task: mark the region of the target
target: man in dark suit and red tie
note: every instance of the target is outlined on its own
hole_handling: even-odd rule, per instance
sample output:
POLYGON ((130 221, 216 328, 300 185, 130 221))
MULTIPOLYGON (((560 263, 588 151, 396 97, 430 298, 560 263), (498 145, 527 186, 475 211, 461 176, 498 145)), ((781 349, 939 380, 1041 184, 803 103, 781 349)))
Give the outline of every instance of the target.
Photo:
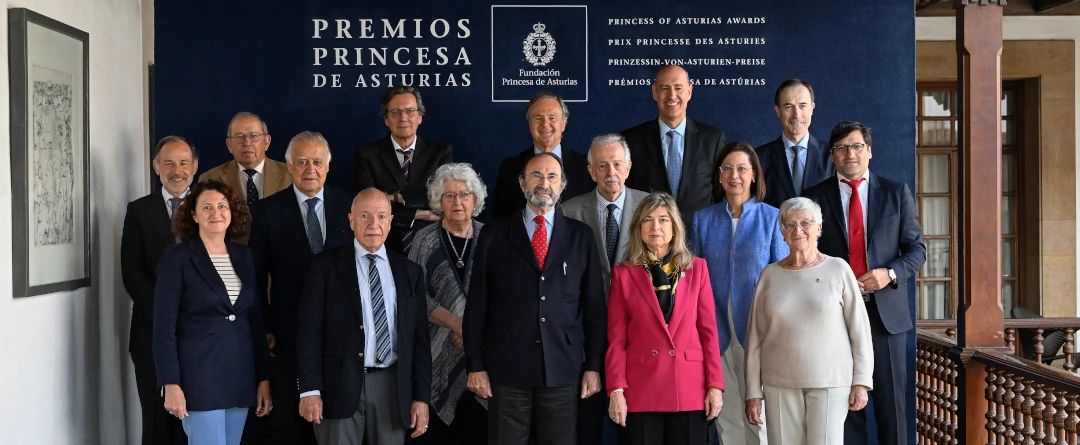
POLYGON ((819 142, 809 131, 815 106, 814 90, 809 82, 799 79, 788 79, 781 83, 774 94, 774 110, 782 126, 782 136, 755 149, 760 160, 765 180, 767 193, 764 202, 778 209, 783 202, 790 198, 803 196, 803 191, 833 175, 835 171, 833 164, 829 161, 830 150, 819 142))
POLYGON ((327 141, 320 133, 304 131, 290 139, 285 155, 292 185, 283 190, 263 199, 252 210, 252 225, 249 243, 255 262, 257 291, 266 323, 267 336, 271 349, 275 374, 272 387, 275 402, 280 408, 271 412, 264 436, 264 444, 315 445, 315 437, 311 426, 290 407, 300 403, 297 385, 297 315, 308 266, 318 253, 351 244, 352 235, 347 222, 352 197, 349 193, 324 185, 332 157, 327 141))
POLYGON ((421 137, 416 132, 426 112, 420 93, 413 87, 400 85, 391 88, 381 99, 381 115, 390 132, 386 136, 356 149, 354 181, 356 192, 371 187, 383 190, 390 198, 395 218, 387 243, 389 248, 408 255, 414 234, 438 218, 429 208, 427 196, 427 181, 438 167, 451 162, 453 149, 450 144, 421 137))
POLYGON ((198 167, 198 151, 183 138, 178 136, 165 136, 155 147, 153 167, 162 184, 160 189, 129 203, 122 232, 120 252, 123 284, 133 302, 129 339, 129 350, 134 366, 142 418, 142 445, 185 444, 186 440, 180 421, 165 410, 163 397, 157 386, 152 347, 154 291, 157 279, 156 270, 166 247, 176 244, 181 240, 172 231, 172 221, 182 200, 188 193, 198 167))
POLYGON ((720 150, 726 143, 724 133, 718 129, 687 117, 687 106, 692 96, 693 88, 687 72, 681 67, 673 65, 662 68, 658 73, 652 86, 652 96, 657 104, 659 116, 622 132, 629 146, 635 165, 624 184, 628 187, 646 192, 665 192, 674 195, 685 222, 694 212, 715 203, 722 190, 719 185, 720 150))
POLYGON ((599 392, 606 344, 606 309, 599 254, 591 229, 585 223, 565 217, 556 206, 566 181, 559 158, 549 152, 534 155, 520 173, 519 186, 528 204, 524 211, 498 218, 485 226, 479 237, 463 322, 468 388, 480 397, 489 399, 489 443, 493 445, 527 445, 533 439, 537 445, 560 445, 577 443, 578 402, 599 392))
POLYGON ((871 128, 857 122, 843 121, 832 130, 829 144, 837 174, 806 191, 806 197, 815 200, 822 208, 822 237, 819 245, 822 253, 847 260, 859 283, 870 322, 874 353, 873 389, 870 399, 878 432, 877 438, 868 437, 866 410, 849 412, 845 428, 845 444, 867 444, 876 442, 882 445, 906 445, 909 441, 908 418, 914 414, 914 408, 907 403, 910 375, 907 341, 908 332, 915 327, 910 307, 914 306, 907 286, 925 262, 926 250, 914 200, 906 184, 870 173, 868 168, 872 153, 871 128))

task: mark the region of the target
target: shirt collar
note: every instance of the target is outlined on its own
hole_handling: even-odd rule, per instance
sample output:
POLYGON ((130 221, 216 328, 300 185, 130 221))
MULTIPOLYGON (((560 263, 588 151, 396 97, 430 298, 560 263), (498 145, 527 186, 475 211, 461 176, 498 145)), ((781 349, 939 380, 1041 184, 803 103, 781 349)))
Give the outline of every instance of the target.
POLYGON ((380 260, 384 261, 388 261, 387 253, 385 243, 375 252, 370 252, 362 246, 360 245, 359 241, 354 238, 353 240, 355 257, 358 261, 363 258, 369 254, 373 254, 377 256, 380 260))
MULTIPOLYGON (((163 185, 161 188, 161 193, 166 203, 168 203, 171 198, 174 198, 171 193, 168 192, 166 188, 163 185)), ((190 191, 190 187, 183 191, 179 197, 182 199, 186 197, 190 191)))
MULTIPOLYGON (((553 149, 551 153, 557 156, 561 159, 563 158, 562 153, 561 147, 561 143, 560 143, 553 149)), ((533 153, 536 154, 540 154, 542 151, 534 145, 533 149, 533 153)))
POLYGON ((395 150, 410 151, 415 150, 416 146, 416 142, 418 138, 417 136, 414 136, 411 144, 407 147, 402 148, 398 142, 397 142, 395 138, 391 137, 391 141, 395 150))
MULTIPOLYGON (((306 206, 306 202, 310 197, 299 191, 295 184, 293 184, 292 188, 297 199, 299 205, 306 206)), ((314 197, 319 199, 320 202, 324 202, 324 195, 325 187, 319 190, 319 191, 314 197)))
MULTIPOLYGON (((524 217, 526 223, 533 221, 538 214, 532 210, 530 206, 526 205, 524 211, 524 217)), ((544 217, 548 225, 553 226, 553 218, 555 211, 554 207, 546 213, 544 217)))
POLYGON ((627 193, 626 193, 625 184, 624 187, 618 198, 613 202, 608 200, 599 192, 599 188, 595 189, 596 200, 598 207, 605 210, 609 204, 615 204, 619 210, 624 209, 625 198, 627 193))
MULTIPOLYGON (((254 169, 255 170, 260 174, 263 174, 266 161, 265 157, 254 169)), ((239 171, 246 174, 245 169, 242 165, 237 162, 238 171, 239 171)))
MULTIPOLYGON (((850 188, 851 187, 841 181, 848 179, 838 172, 836 174, 838 180, 841 187, 846 187, 850 188)), ((868 168, 864 173, 864 175, 859 179, 867 179, 864 183, 869 184, 870 173, 868 168)))
POLYGON ((796 143, 789 140, 786 135, 782 135, 781 138, 784 144, 786 151, 791 149, 791 147, 796 145, 800 146, 804 149, 807 149, 809 140, 809 133, 807 132, 801 140, 796 143))
POLYGON ((686 120, 685 116, 681 123, 674 128, 669 127, 662 119, 658 118, 658 122, 660 126, 661 136, 666 135, 669 130, 674 130, 682 136, 685 136, 685 131, 687 119, 686 120))

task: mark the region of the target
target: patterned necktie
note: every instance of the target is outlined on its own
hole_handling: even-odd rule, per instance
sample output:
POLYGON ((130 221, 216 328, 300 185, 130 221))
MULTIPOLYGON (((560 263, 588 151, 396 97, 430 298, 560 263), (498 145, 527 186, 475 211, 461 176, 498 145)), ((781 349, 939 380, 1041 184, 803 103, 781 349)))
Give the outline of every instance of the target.
POLYGON ((246 192, 247 204, 250 209, 260 197, 259 198, 259 193, 254 181, 254 178, 257 171, 253 169, 245 169, 244 172, 249 176, 246 185, 246 192))
POLYGON ((791 147, 794 152, 794 161, 791 174, 796 196, 801 196, 803 187, 803 183, 805 168, 805 151, 803 147, 797 145, 791 147))
POLYGON ((543 271, 548 248, 546 221, 542 215, 537 215, 534 219, 536 226, 532 238, 532 246, 534 251, 541 271, 543 271))
POLYGON ((867 271, 867 266, 865 240, 864 218, 861 199, 858 188, 865 178, 861 178, 853 182, 842 178, 841 182, 849 185, 852 191, 848 211, 848 228, 849 262, 851 268, 857 278, 863 276, 867 271))
POLYGON ((316 197, 311 197, 305 201, 307 206, 306 219, 306 228, 307 236, 312 253, 315 254, 322 252, 324 246, 321 227, 316 210, 316 206, 320 199, 316 197))
POLYGON ((609 260, 609 266, 614 268, 615 262, 615 255, 619 234, 619 228, 614 213, 617 208, 616 204, 612 203, 607 205, 607 214, 605 232, 605 241, 606 253, 609 260))
POLYGON ((376 267, 377 256, 373 254, 368 254, 364 256, 369 260, 368 271, 368 282, 371 293, 376 340, 376 352, 375 356, 377 364, 385 364, 389 361, 391 349, 390 344, 390 335, 388 324, 387 313, 379 273, 376 267))
MULTIPOLYGON (((178 217, 178 209, 183 199, 174 197, 169 199, 170 209, 171 207, 170 216, 171 221, 175 221, 178 217)), ((180 243, 181 239, 179 235, 174 235, 174 239, 175 243, 180 243)))
POLYGON ((666 133, 670 140, 668 151, 666 157, 666 163, 669 182, 671 186, 672 195, 677 197, 679 188, 682 165, 682 157, 679 152, 678 148, 682 146, 682 136, 674 130, 670 130, 666 133))
MULTIPOLYGON (((403 155, 403 160, 402 167, 403 175, 407 184, 409 180, 411 161, 412 149, 408 150, 404 150, 398 149, 397 151, 403 155)), ((403 252, 406 256, 409 254, 413 240, 414 234, 413 230, 411 228, 406 230, 402 236, 403 252)))

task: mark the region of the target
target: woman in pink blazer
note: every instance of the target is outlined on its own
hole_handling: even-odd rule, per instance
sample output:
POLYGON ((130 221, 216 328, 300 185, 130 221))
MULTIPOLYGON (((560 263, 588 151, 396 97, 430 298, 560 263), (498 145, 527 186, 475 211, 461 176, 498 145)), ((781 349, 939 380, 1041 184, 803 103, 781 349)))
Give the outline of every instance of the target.
POLYGON ((606 357, 607 390, 610 395, 609 414, 614 422, 622 426, 618 435, 620 445, 701 444, 706 442, 708 421, 718 416, 722 406, 723 381, 713 295, 705 261, 692 255, 687 246, 684 226, 674 198, 667 193, 653 193, 640 202, 631 222, 628 256, 627 261, 613 269, 608 310, 608 348, 606 357))

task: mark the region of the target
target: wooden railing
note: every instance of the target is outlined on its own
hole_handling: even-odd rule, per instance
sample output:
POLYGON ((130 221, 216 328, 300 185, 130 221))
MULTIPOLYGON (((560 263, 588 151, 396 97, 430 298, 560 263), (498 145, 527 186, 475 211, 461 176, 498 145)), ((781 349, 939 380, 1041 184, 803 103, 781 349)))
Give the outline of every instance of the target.
POLYGON ((957 366, 951 359, 949 353, 955 345, 955 341, 941 335, 920 329, 918 333, 916 390, 917 418, 917 444, 958 444, 956 433, 959 426, 958 407, 959 388, 957 384, 957 366))
MULTIPOLYGON (((1080 328, 1080 318, 1012 318, 1004 320, 1005 332, 1005 346, 1017 357, 1027 358, 1036 362, 1047 364, 1061 360, 1060 366, 1067 371, 1076 372, 1080 361, 1076 347, 1076 333, 1080 328), (1031 334, 1031 340, 1021 341, 1019 333, 1031 334)), ((937 333, 949 338, 956 339, 956 320, 943 319, 941 320, 917 320, 918 329, 937 333)))

